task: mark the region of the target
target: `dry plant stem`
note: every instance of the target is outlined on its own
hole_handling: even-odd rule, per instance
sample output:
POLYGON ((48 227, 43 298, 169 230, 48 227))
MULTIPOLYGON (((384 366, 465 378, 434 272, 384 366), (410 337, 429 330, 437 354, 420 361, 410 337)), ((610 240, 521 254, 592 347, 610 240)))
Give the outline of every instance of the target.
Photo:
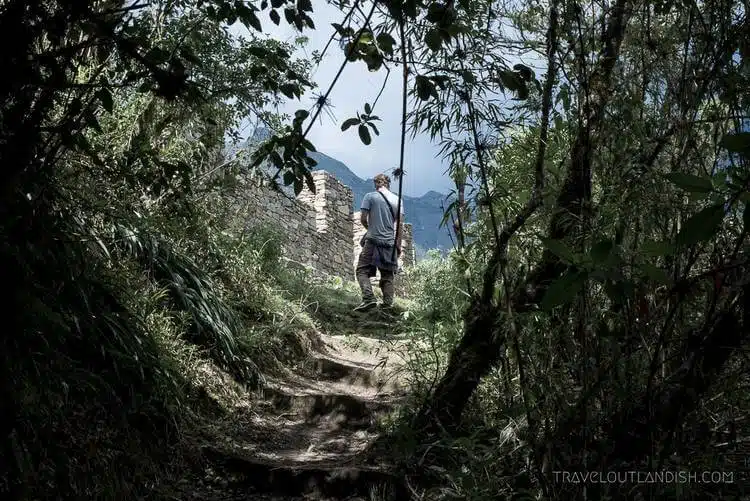
POLYGON ((396 251, 401 235, 401 219, 402 189, 404 173, 403 169, 406 131, 407 100, 408 86, 408 68, 406 60, 406 41, 404 24, 405 22, 402 18, 399 22, 399 26, 401 42, 401 50, 403 62, 402 99, 402 111, 400 149, 399 178, 398 201, 396 215, 396 232, 393 250, 392 251, 392 261, 396 259, 396 251))

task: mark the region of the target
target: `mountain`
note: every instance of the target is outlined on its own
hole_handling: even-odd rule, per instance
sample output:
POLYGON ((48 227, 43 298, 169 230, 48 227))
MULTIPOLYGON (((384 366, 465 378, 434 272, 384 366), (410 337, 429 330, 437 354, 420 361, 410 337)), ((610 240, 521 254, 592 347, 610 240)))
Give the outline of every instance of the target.
MULTIPOLYGON (((425 251, 431 249, 439 249, 445 252, 453 246, 446 227, 438 228, 444 214, 443 205, 447 206, 450 202, 445 195, 434 191, 430 191, 419 197, 403 196, 404 209, 406 222, 412 224, 414 242, 418 257, 422 257, 425 251)), ((309 155, 319 163, 314 169, 327 171, 344 184, 352 189, 354 196, 353 211, 359 211, 361 202, 365 194, 374 190, 373 179, 363 180, 355 174, 343 163, 329 156, 319 152, 314 152, 309 155)))

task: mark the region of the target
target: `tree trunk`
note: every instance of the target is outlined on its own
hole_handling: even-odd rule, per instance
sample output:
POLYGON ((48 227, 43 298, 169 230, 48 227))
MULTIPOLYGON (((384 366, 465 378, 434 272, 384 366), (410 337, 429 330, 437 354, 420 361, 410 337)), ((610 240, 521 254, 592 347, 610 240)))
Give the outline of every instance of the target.
POLYGON ((468 216, 465 197, 466 179, 464 168, 462 167, 460 171, 456 173, 455 180, 457 195, 456 218, 454 226, 454 231, 457 237, 459 244, 459 248, 464 248, 465 244, 465 226, 468 221, 468 216))
POLYGON ((465 333, 457 347, 453 351, 445 374, 433 391, 431 398, 421 409, 412 427, 420 434, 426 436, 434 434, 442 429, 451 432, 455 431, 460 422, 463 411, 482 378, 486 374, 495 366, 501 354, 502 340, 495 339, 497 311, 494 307, 486 307, 476 302, 468 311, 465 317, 466 324, 465 333))
MULTIPOLYGON (((448 368, 429 399, 420 410, 413 424, 417 434, 423 438, 442 428, 449 430, 456 429, 467 403, 483 377, 498 364, 505 341, 504 329, 496 320, 501 307, 494 304, 493 283, 485 283, 485 291, 474 299, 466 314, 464 334, 460 343, 452 352, 448 368)), ((591 97, 584 111, 584 122, 573 144, 567 176, 557 201, 557 211, 550 225, 550 237, 564 238, 572 234, 572 228, 565 223, 570 214, 581 214, 589 204, 591 189, 592 132, 600 126, 609 97, 612 71, 619 55, 619 50, 631 12, 629 0, 618 0, 608 24, 599 61, 590 79, 591 97)), ((531 274, 526 286, 516 290, 508 300, 513 310, 522 311, 540 300, 548 284, 558 276, 564 268, 552 253, 545 251, 540 263, 531 274)), ((494 255, 487 269, 500 266, 494 255)))

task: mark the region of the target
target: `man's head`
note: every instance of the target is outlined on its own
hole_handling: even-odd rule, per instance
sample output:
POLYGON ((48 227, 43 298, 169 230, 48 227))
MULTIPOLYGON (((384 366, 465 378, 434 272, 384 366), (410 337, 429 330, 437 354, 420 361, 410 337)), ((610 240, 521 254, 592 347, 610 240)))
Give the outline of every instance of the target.
POLYGON ((390 187, 390 178, 386 175, 381 173, 381 174, 376 175, 374 178, 374 184, 376 189, 379 189, 383 187, 388 188, 390 187))

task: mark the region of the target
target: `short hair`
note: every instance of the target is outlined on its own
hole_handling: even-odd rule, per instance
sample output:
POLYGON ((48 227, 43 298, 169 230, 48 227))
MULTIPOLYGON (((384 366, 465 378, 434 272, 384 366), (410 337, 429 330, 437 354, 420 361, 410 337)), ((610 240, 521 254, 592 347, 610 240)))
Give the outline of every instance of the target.
POLYGON ((384 187, 390 187, 390 178, 386 175, 381 173, 381 174, 376 175, 374 178, 374 182, 377 188, 384 187))

